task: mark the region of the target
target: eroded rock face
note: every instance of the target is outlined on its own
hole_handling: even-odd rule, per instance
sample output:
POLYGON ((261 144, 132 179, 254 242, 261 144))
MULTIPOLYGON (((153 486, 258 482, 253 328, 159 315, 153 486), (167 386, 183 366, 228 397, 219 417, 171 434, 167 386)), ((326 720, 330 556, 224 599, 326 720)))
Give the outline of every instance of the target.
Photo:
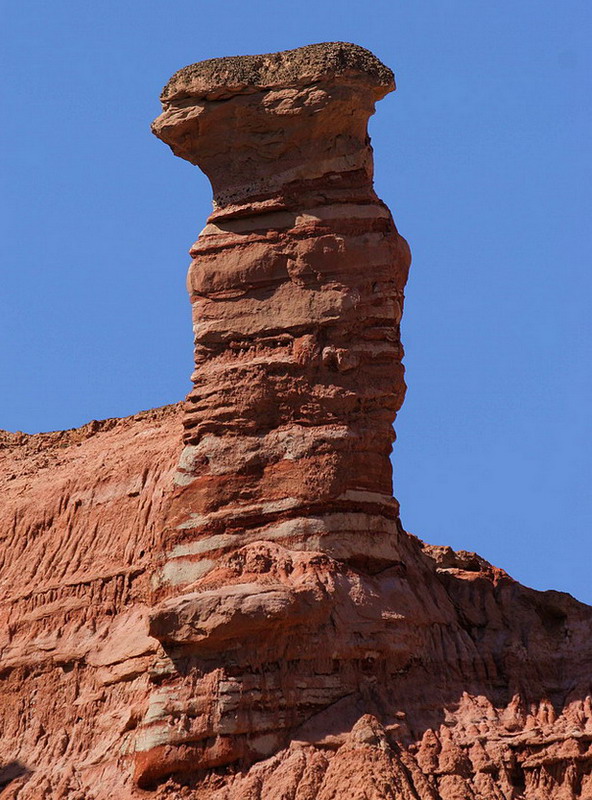
MULTIPOLYGON (((363 566, 371 572, 396 567, 402 562, 390 462, 394 417, 405 395, 399 330, 410 251, 372 187, 372 155, 366 126, 376 101, 395 88, 392 73, 367 51, 352 45, 328 44, 262 57, 227 59, 192 66, 174 75, 162 94, 163 112, 152 128, 177 154, 200 166, 213 183, 215 210, 191 251, 188 285, 193 311, 196 368, 185 414, 185 446, 180 463, 172 525, 165 537, 167 552, 157 592, 168 599, 153 612, 150 631, 184 663, 179 675, 194 686, 184 703, 169 685, 163 691, 177 709, 179 725, 164 715, 158 728, 151 715, 139 743, 138 779, 143 786, 194 761, 203 741, 225 736, 224 754, 213 757, 216 764, 258 758, 283 744, 287 731, 310 715, 309 693, 317 694, 319 706, 346 692, 339 679, 325 696, 310 665, 312 629, 316 629, 314 647, 329 648, 333 661, 363 657, 367 647, 327 639, 334 608, 354 608, 347 589, 313 580, 298 589, 291 575, 283 581, 253 581, 207 589, 220 564, 255 551, 267 562, 292 564, 293 552, 325 553, 335 565, 363 566), (201 675, 204 651, 216 662, 216 652, 244 650, 252 636, 268 643, 268 660, 289 657, 300 677, 302 696, 285 701, 283 679, 276 675, 273 693, 284 706, 272 722, 256 709, 267 702, 264 677, 253 679, 250 670, 253 654, 245 651, 235 668, 234 691, 243 695, 235 713, 243 719, 255 714, 260 722, 231 724, 194 705, 195 681, 209 693, 211 672, 201 675)), ((359 605, 370 608, 358 585, 359 605)))
POLYGON ((73 799, 124 797, 125 776, 119 766, 134 742, 134 730, 144 713, 149 686, 148 675, 158 653, 158 642, 148 635, 146 618, 151 604, 151 577, 157 565, 179 450, 180 406, 141 413, 128 419, 93 422, 80 429, 32 436, 0 432, 0 748, 0 798, 64 798, 73 799))
POLYGON ((392 496, 390 455, 395 414, 405 396, 399 330, 409 258, 407 245, 397 232, 388 210, 372 189, 372 156, 366 126, 376 100, 394 88, 393 74, 368 52, 352 45, 328 44, 267 56, 215 60, 180 70, 163 90, 163 112, 152 128, 179 155, 202 167, 214 186, 215 209, 192 249, 188 283, 193 312, 196 366, 185 416, 185 445, 176 482, 180 487, 175 526, 169 533, 169 554, 162 586, 187 584, 215 565, 219 557, 251 541, 271 540, 290 548, 320 550, 344 559, 395 559, 397 506, 392 496))
POLYGON ((425 545, 402 530, 391 484, 392 424, 404 394, 399 325, 410 253, 372 187, 372 157, 366 127, 375 102, 394 88, 392 73, 363 48, 337 43, 264 56, 219 59, 182 69, 165 87, 154 131, 179 155, 200 166, 212 181, 216 207, 193 249, 188 281, 194 320, 196 370, 187 404, 52 435, 0 434, 0 615, 0 798, 259 800, 589 800, 592 796, 591 609, 562 593, 527 590, 476 555, 425 545))

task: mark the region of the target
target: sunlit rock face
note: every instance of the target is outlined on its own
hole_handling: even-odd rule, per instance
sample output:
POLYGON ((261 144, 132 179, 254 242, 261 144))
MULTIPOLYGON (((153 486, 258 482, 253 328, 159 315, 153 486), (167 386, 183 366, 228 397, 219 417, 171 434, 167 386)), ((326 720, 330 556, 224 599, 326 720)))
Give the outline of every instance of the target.
POLYGON ((215 566, 220 556, 252 541, 274 541, 285 547, 326 552, 344 561, 397 558, 397 505, 392 496, 390 455, 393 438, 393 421, 405 394, 399 328, 410 252, 372 186, 372 153, 366 127, 376 101, 395 88, 392 73, 366 50, 352 45, 324 44, 266 56, 219 59, 187 67, 173 77, 162 93, 163 112, 152 128, 179 155, 200 166, 212 181, 215 208, 193 248, 187 284, 192 302, 195 345, 194 388, 186 401, 185 446, 179 465, 177 515, 167 537, 168 557, 162 576, 162 587, 185 585, 215 566))
POLYGON ((393 75, 371 53, 353 45, 333 42, 270 55, 215 59, 176 72, 162 93, 163 112, 152 129, 175 153, 202 168, 212 183, 215 208, 193 248, 188 280, 195 336, 194 386, 185 404, 37 437, 0 433, 0 800, 141 800, 590 800, 592 795, 591 609, 565 594, 528 590, 476 555, 424 544, 403 530, 392 493, 390 460, 395 415, 405 395, 399 329, 410 252, 372 186, 372 155, 366 127, 375 102, 394 89, 393 75))
MULTIPOLYGON (((150 716, 138 742, 138 779, 143 785, 199 761, 206 766, 255 759, 279 749, 289 732, 316 711, 353 691, 345 675, 354 659, 386 659, 383 645, 358 631, 348 641, 330 636, 334 612, 363 606, 375 626, 382 614, 370 595, 377 592, 352 571, 363 567, 369 574, 400 567, 403 559, 397 504, 393 498, 390 457, 394 419, 405 393, 399 326, 410 256, 388 210, 373 191, 373 164, 367 124, 376 102, 395 87, 392 73, 367 50, 338 42, 265 56, 223 59, 193 65, 175 74, 162 93, 163 112, 152 128, 178 155, 201 167, 213 184, 214 210, 193 248, 187 284, 192 302, 195 345, 194 387, 185 404, 185 445, 179 464, 171 523, 164 536, 165 562, 155 581, 155 597, 167 598, 153 610, 150 631, 174 656, 179 680, 154 693, 160 716, 150 716), (212 671, 229 659, 234 665, 223 681, 230 693, 221 718, 210 695, 212 671), (253 658, 268 665, 259 676, 250 674, 253 658), (172 724, 168 707, 175 707, 180 724, 172 724), (292 662, 291 677, 277 660, 292 662), (294 679, 300 691, 289 691, 294 679)), ((388 651, 404 664, 411 639, 388 651)))

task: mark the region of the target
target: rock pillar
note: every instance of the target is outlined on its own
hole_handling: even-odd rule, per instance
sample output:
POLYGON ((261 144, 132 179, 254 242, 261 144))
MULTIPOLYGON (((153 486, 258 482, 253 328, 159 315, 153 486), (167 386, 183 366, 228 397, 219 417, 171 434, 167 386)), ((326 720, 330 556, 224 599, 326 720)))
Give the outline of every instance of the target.
POLYGON ((390 453, 394 437, 393 422, 405 392, 399 331, 404 287, 410 259, 408 247, 397 231, 389 211, 373 191, 373 159, 366 125, 377 101, 395 88, 392 72, 367 50, 351 44, 328 43, 267 55, 215 59, 188 66, 175 74, 162 92, 163 113, 154 121, 153 132, 179 156, 199 166, 212 182, 215 208, 193 248, 187 283, 192 306, 195 346, 195 371, 185 413, 185 445, 176 479, 179 487, 174 517, 166 537, 167 560, 159 583, 170 588, 189 584, 211 569, 223 554, 253 541, 273 541, 292 549, 321 551, 351 563, 378 563, 396 556, 397 505, 392 496, 390 453))
POLYGON ((152 129, 178 155, 201 167, 213 184, 214 210, 193 248, 188 278, 195 338, 195 371, 184 417, 185 444, 176 477, 177 489, 163 543, 164 562, 154 581, 156 603, 151 611, 149 633, 162 644, 163 660, 153 668, 154 689, 136 740, 136 782, 147 788, 169 777, 257 759, 276 751, 305 720, 343 698, 356 696, 367 677, 355 664, 379 664, 382 671, 404 669, 417 645, 398 596, 406 584, 403 549, 410 546, 398 530, 398 506, 392 495, 390 456, 395 415, 405 395, 399 329, 410 252, 372 186, 372 153, 366 127, 376 101, 395 88, 392 73, 369 52, 353 45, 332 43, 264 56, 225 58, 192 65, 175 74, 162 93, 163 111, 152 129), (393 640, 383 634, 385 613, 403 635, 393 640), (381 600, 381 582, 364 577, 379 573, 390 586, 388 600, 381 600))

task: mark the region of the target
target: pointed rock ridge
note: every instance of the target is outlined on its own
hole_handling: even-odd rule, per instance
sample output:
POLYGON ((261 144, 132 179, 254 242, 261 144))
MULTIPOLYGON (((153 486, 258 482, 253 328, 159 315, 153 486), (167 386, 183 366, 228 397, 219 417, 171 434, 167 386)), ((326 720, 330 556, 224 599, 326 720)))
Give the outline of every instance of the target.
POLYGON ((327 43, 269 55, 213 59, 177 71, 162 93, 163 112, 153 124, 153 131, 180 156, 201 167, 213 185, 215 209, 193 247, 187 283, 192 306, 196 367, 185 413, 185 445, 177 477, 179 491, 166 541, 167 560, 158 582, 163 591, 191 583, 216 564, 219 556, 254 541, 274 540, 290 548, 324 551, 341 560, 397 561, 397 505, 392 496, 390 453, 394 437, 393 422, 405 394, 399 326, 410 256, 386 206, 377 198, 372 185, 372 152, 366 127, 376 100, 394 89, 393 73, 366 49, 347 43, 327 43))

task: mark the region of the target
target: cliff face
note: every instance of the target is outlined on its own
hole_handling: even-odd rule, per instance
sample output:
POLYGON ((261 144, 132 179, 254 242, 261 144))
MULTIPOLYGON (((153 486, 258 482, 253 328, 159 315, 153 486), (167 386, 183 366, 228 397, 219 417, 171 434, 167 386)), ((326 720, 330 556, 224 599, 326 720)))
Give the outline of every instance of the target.
POLYGON ((175 74, 162 93, 163 112, 152 128, 177 154, 202 168, 213 185, 215 208, 191 252, 188 286, 193 312, 196 368, 186 404, 62 433, 0 437, 1 539, 0 783, 0 798, 188 798, 208 800, 328 800, 332 798, 442 800, 570 800, 592 798, 591 609, 561 593, 528 590, 475 555, 425 545, 402 530, 391 484, 392 425, 404 395, 399 328, 410 252, 372 186, 372 155, 366 127, 376 101, 395 88, 392 73, 363 48, 337 43, 264 56, 222 59, 192 65, 175 74))

